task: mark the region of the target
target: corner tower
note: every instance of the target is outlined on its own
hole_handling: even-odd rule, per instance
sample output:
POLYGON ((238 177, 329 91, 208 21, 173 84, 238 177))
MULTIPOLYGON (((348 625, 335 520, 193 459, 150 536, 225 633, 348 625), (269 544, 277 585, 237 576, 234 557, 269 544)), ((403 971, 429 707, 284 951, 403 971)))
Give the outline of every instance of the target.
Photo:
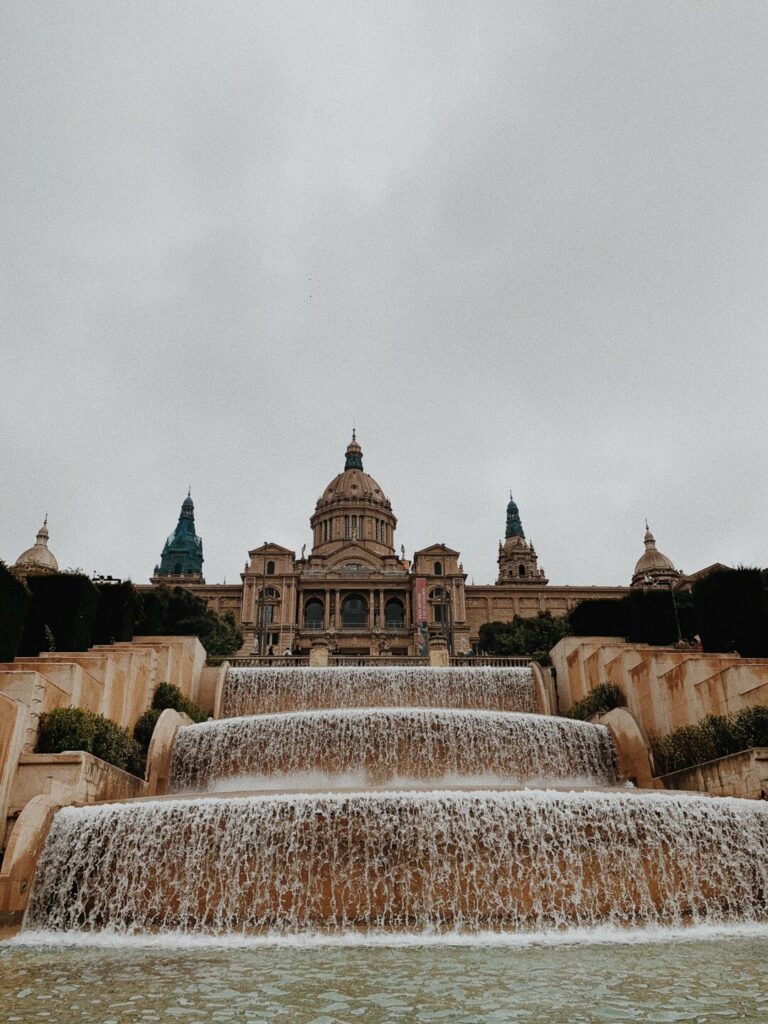
POLYGON ((190 491, 182 504, 177 526, 167 539, 162 551, 160 565, 156 566, 152 582, 163 582, 169 577, 176 579, 182 578, 186 581, 205 583, 202 576, 203 554, 202 538, 196 534, 194 516, 194 505, 190 491))
POLYGON ((526 541, 517 504, 510 493, 510 499, 507 506, 505 540, 503 544, 499 541, 499 552, 498 556, 499 574, 496 584, 511 583, 527 585, 540 585, 548 583, 543 570, 538 568, 537 556, 532 542, 526 541))

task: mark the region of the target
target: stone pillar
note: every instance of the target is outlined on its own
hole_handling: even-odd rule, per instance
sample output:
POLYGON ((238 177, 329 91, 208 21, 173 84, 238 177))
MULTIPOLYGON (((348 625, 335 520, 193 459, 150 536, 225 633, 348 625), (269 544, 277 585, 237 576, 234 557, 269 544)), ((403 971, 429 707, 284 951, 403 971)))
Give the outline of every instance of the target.
POLYGON ((449 657, 448 644, 444 637, 435 637, 430 639, 429 644, 429 658, 431 667, 448 667, 450 663, 449 657))
POLYGON ((330 644, 325 638, 319 638, 312 641, 309 657, 309 667, 328 667, 330 660, 330 644))

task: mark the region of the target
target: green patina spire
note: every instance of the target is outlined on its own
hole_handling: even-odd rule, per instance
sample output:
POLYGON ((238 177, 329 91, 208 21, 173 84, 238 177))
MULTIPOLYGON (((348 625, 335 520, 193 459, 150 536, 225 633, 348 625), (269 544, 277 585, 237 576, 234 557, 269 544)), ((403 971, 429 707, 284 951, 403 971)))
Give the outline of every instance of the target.
POLYGON ((507 507, 506 530, 505 537, 509 538, 514 536, 525 537, 524 532, 520 518, 518 507, 513 498, 510 491, 510 499, 507 507))
POLYGON ((203 556, 202 539, 196 534, 194 516, 194 506, 190 489, 187 496, 183 501, 177 526, 166 542, 162 551, 160 565, 155 568, 155 576, 202 575, 203 556))
POLYGON ((354 469, 363 470, 362 455, 362 450, 356 439, 355 429, 353 427, 352 439, 346 450, 345 470, 354 469))

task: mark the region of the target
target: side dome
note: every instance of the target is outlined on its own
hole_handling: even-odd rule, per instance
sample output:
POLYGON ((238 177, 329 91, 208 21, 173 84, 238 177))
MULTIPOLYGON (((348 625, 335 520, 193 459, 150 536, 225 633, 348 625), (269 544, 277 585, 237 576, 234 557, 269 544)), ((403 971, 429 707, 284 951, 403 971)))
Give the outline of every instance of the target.
POLYGON ((676 568, 672 560, 657 549, 654 537, 646 522, 646 531, 644 537, 645 551, 636 564, 632 579, 631 586, 656 585, 662 584, 669 585, 682 575, 676 568))
POLYGON ((37 535, 35 544, 20 554, 13 566, 25 573, 46 572, 58 572, 58 561, 48 547, 49 532, 47 526, 47 515, 37 535))

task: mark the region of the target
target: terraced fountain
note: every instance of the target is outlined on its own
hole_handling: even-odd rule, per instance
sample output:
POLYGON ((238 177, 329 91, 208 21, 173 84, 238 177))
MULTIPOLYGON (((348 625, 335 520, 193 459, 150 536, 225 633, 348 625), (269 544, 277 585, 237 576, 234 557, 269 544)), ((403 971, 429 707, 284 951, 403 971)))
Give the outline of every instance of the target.
POLYGON ((528 669, 231 669, 226 680, 221 719, 179 729, 174 745, 169 796, 58 811, 39 863, 24 925, 26 930, 210 935, 413 934, 534 932, 609 925, 625 928, 765 921, 768 917, 768 805, 755 802, 642 792, 623 786, 608 728, 538 714, 533 677, 528 669))

